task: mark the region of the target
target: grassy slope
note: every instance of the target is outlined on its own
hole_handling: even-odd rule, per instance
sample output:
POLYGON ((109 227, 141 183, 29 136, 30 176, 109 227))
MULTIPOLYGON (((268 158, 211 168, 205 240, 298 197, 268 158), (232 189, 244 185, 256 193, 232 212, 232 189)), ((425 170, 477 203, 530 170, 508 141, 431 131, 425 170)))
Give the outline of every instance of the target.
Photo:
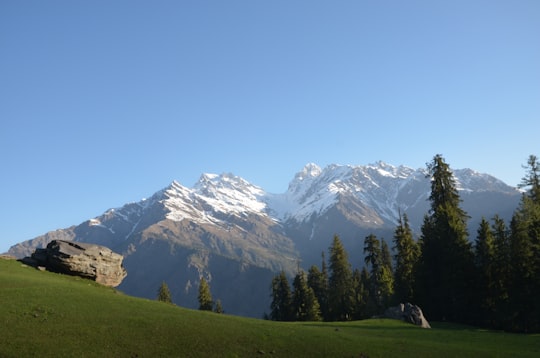
POLYGON ((373 357, 472 356, 477 357, 540 356, 540 335, 522 335, 488 332, 462 326, 437 325, 431 330, 425 330, 396 321, 386 320, 372 320, 342 323, 282 323, 201 312, 125 295, 83 279, 34 270, 15 261, 0 260, 0 357, 167 357, 207 357, 211 356, 244 357, 271 355, 278 357, 322 356, 327 357, 351 357, 366 356, 373 357))

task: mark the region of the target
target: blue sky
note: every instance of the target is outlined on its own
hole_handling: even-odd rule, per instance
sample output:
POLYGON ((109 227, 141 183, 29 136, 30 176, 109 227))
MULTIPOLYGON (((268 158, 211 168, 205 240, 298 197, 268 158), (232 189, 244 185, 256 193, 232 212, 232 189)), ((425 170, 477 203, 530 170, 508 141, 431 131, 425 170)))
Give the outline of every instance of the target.
POLYGON ((273 193, 284 192, 290 180, 307 162, 362 165, 379 161, 419 168, 440 152, 454 169, 469 167, 495 176, 514 186, 524 174, 523 165, 530 153, 540 155, 540 2, 536 0, 376 1, 47 1, 4 0, 0 2, 0 150, 2 172, 0 176, 0 253, 11 245, 55 229, 78 224, 107 210, 149 196, 174 180, 191 187, 203 172, 232 172, 273 193))

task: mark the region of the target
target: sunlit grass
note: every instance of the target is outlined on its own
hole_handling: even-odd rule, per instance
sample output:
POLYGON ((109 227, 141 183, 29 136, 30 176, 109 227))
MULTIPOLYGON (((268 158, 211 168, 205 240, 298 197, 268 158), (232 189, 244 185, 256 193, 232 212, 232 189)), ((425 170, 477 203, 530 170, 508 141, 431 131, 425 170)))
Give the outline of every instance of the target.
POLYGON ((540 336, 490 332, 469 327, 432 323, 433 329, 427 330, 397 321, 379 319, 344 323, 281 323, 191 310, 155 301, 127 296, 115 290, 79 278, 38 271, 15 261, 0 260, 0 357, 249 357, 269 355, 280 357, 475 357, 540 357, 540 336))

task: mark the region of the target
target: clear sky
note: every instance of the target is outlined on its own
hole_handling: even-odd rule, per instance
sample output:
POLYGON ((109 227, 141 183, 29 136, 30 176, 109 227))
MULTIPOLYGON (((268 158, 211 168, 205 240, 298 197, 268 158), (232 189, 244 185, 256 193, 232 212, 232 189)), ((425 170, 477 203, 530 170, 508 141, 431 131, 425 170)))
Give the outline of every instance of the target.
POLYGON ((13 244, 99 215, 108 209, 147 197, 175 180, 191 188, 202 173, 232 172, 272 193, 284 192, 290 180, 306 163, 363 165, 379 161, 419 168, 440 152, 453 169, 470 168, 496 176, 511 185, 517 185, 524 173, 522 166, 530 154, 540 155, 540 0, 314 1, 222 1, 83 1, 1 0, 0 5, 0 253, 13 244))

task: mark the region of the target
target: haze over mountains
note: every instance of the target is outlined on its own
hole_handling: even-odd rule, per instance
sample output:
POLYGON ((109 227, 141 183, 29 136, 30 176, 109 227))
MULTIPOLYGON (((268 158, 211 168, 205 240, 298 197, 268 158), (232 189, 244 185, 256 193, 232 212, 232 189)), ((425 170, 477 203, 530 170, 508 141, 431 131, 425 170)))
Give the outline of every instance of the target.
MULTIPOLYGON (((321 266, 321 252, 326 252, 334 234, 339 235, 349 253, 352 265, 359 268, 363 262, 363 240, 371 233, 386 239, 390 245, 400 211, 407 214, 417 235, 424 216, 429 208, 430 182, 425 170, 378 162, 369 166, 332 165, 323 168, 311 163, 296 174, 285 193, 273 194, 233 174, 203 174, 193 187, 188 188, 175 181, 146 199, 107 211, 78 225, 50 232, 10 248, 9 253, 18 257, 30 255, 36 247, 43 247, 53 239, 73 240, 104 245, 125 256, 124 264, 129 274, 118 289, 133 295, 155 299, 161 281, 167 282, 176 304, 195 308, 199 281, 202 276, 209 281, 214 299, 220 299, 227 313, 259 317, 269 309, 270 282, 275 273, 283 269, 291 275, 300 267, 306 269, 315 264, 321 266)), ((492 218, 496 213, 508 220, 518 204, 521 192, 490 175, 478 173, 470 169, 454 170, 464 208, 470 216, 469 233, 473 241, 481 217, 492 218)))

